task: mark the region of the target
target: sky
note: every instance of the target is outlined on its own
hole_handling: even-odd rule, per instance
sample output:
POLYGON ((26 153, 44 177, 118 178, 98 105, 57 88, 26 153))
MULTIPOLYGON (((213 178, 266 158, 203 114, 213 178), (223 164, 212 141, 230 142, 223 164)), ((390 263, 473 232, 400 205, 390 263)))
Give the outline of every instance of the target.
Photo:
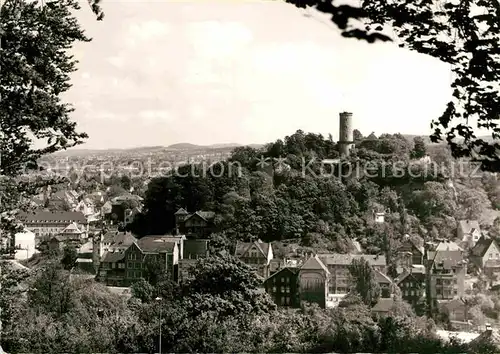
POLYGON ((64 99, 74 104, 73 120, 90 136, 83 148, 101 149, 164 145, 185 142, 202 145, 224 143, 266 143, 292 134, 299 129, 338 138, 338 116, 341 111, 352 111, 354 126, 364 134, 377 133, 431 134, 430 121, 440 116, 451 96, 449 66, 430 57, 398 48, 396 44, 369 44, 353 39, 344 39, 326 17, 311 10, 303 10, 279 1, 203 1, 191 2, 103 0, 106 17, 98 23, 84 3, 78 15, 92 42, 77 45, 74 50, 79 69, 72 77, 73 86, 64 99))

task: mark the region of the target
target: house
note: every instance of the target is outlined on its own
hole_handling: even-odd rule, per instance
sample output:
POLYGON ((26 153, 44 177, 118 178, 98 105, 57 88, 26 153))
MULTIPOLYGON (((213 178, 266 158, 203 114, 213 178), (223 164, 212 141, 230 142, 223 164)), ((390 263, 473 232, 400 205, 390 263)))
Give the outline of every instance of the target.
POLYGON ((111 230, 102 235, 99 240, 99 255, 103 256, 105 252, 111 252, 123 250, 123 251, 130 247, 135 242, 138 240, 129 232, 122 232, 115 230, 111 230))
POLYGON ((133 284, 142 277, 147 277, 148 268, 148 264, 154 264, 152 262, 158 262, 162 269, 167 271, 173 279, 177 279, 177 271, 179 258, 179 249, 178 244, 162 237, 152 236, 148 236, 142 238, 135 242, 125 251, 126 263, 125 268, 126 272, 125 283, 129 285, 133 284))
POLYGON ((96 280, 104 283, 108 286, 127 286, 126 273, 125 250, 118 250, 116 251, 109 251, 105 252, 100 261, 98 273, 96 280))
POLYGON ((500 273, 500 247, 494 239, 482 236, 471 250, 470 257, 469 257, 472 262, 477 265, 480 271, 490 276, 496 273, 500 273))
POLYGON ((284 267, 269 277, 264 282, 264 286, 266 291, 271 297, 273 299, 277 306, 290 307, 296 308, 300 307, 299 286, 299 280, 298 276, 299 272, 299 268, 293 267, 284 267))
POLYGON ((376 316, 383 317, 381 316, 386 316, 389 314, 393 307, 395 303, 395 301, 393 297, 389 297, 391 298, 379 298, 376 304, 372 307, 371 312, 376 316))
POLYGON ((426 278, 425 271, 424 267, 413 267, 398 276, 398 277, 395 281, 397 285, 401 291, 401 298, 407 302, 415 308, 417 305, 425 295, 426 278))
POLYGON ((467 268, 467 263, 464 256, 463 251, 456 243, 447 241, 440 242, 434 250, 429 250, 427 253, 430 276, 430 293, 432 298, 436 300, 450 300, 456 297, 462 297, 465 293, 465 279, 467 268))
POLYGON ((29 230, 25 230, 25 231, 14 234, 14 243, 15 253, 14 258, 17 260, 23 260, 31 258, 34 254, 38 252, 35 247, 35 234, 29 230))
POLYGON ((381 292, 381 293, 380 297, 384 298, 388 298, 392 296, 393 290, 393 281, 386 275, 378 270, 374 270, 375 280, 378 284, 380 288, 381 292))
POLYGON ((474 246, 481 236, 481 231, 479 223, 477 220, 460 220, 458 225, 457 232, 457 238, 456 242, 463 248, 470 248, 474 247, 474 246))
POLYGON ((208 240, 196 239, 185 239, 181 242, 182 251, 180 252, 181 256, 178 266, 179 280, 185 280, 189 278, 189 271, 192 266, 196 264, 197 260, 208 257, 209 253, 208 248, 208 240))
POLYGON ((299 269, 299 274, 300 302, 316 303, 322 308, 326 308, 326 304, 328 299, 328 295, 330 274, 329 270, 317 255, 316 255, 309 258, 299 269))
POLYGON ((29 230, 35 234, 37 241, 48 240, 54 235, 58 235, 66 229, 70 224, 75 223, 83 233, 81 238, 86 238, 88 231, 88 223, 86 217, 80 212, 57 212, 39 211, 39 212, 27 214, 25 213, 18 216, 25 226, 25 228, 29 230))
POLYGON ((404 240, 402 244, 398 249, 398 258, 399 262, 398 266, 405 268, 414 265, 422 265, 424 256, 424 247, 416 245, 414 241, 410 237, 409 235, 405 235, 404 240))
POLYGON ((93 259, 93 242, 94 241, 90 240, 85 243, 80 245, 77 249, 77 254, 76 267, 79 269, 91 274, 96 274, 98 268, 93 259))
POLYGON ((177 233, 184 234, 189 238, 208 238, 215 228, 214 226, 215 213, 210 211, 197 211, 194 213, 188 213, 185 209, 181 208, 174 214, 175 218, 176 228, 177 233))
POLYGON ((269 274, 269 266, 270 262, 273 258, 273 249, 271 243, 265 243, 260 240, 252 242, 245 242, 237 241, 235 249, 235 257, 241 260, 241 261, 254 268, 259 275, 264 278, 267 278, 269 274))
POLYGON ((385 256, 357 254, 340 254, 335 253, 331 254, 318 254, 318 256, 327 267, 330 273, 329 287, 329 294, 347 294, 351 286, 351 275, 349 269, 349 267, 354 259, 358 260, 362 258, 366 260, 373 268, 385 274, 387 266, 385 256))

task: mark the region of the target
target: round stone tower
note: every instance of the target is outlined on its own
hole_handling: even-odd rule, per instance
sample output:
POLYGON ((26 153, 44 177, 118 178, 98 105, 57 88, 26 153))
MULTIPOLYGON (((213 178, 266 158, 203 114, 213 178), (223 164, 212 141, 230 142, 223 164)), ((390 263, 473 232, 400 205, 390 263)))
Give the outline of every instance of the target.
POLYGON ((349 156, 350 152, 354 145, 352 117, 352 113, 348 112, 341 112, 339 116, 340 120, 339 123, 339 142, 338 140, 340 155, 343 156, 349 156))

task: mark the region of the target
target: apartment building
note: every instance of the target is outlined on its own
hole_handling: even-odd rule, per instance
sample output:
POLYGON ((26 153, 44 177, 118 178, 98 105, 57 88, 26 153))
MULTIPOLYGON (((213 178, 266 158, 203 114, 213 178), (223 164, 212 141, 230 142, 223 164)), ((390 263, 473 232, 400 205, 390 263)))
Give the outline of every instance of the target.
POLYGON ((450 300, 456 297, 462 297, 465 293, 465 278, 467 271, 467 263, 462 248, 453 242, 440 242, 434 250, 428 251, 428 263, 430 274, 430 293, 432 298, 438 300, 450 300))

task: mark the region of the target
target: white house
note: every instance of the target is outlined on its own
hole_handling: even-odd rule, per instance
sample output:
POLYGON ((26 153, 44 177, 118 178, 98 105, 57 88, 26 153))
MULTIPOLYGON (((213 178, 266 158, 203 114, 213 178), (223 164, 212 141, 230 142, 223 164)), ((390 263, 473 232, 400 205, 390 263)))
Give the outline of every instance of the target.
POLYGON ((482 233, 480 227, 478 220, 460 220, 457 230, 457 242, 461 247, 466 248, 470 248, 474 247, 477 242, 480 238, 482 233))
POLYGON ((18 233, 14 235, 15 257, 16 260, 23 260, 31 258, 37 251, 35 247, 35 240, 36 234, 28 230, 24 230, 26 231, 18 233))

